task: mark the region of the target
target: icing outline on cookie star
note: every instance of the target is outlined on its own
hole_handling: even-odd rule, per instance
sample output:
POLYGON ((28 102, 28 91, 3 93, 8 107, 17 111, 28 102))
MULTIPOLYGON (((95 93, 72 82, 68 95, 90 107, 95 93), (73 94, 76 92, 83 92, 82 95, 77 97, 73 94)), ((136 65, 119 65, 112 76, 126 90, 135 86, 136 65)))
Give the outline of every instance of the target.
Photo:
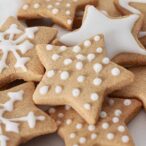
POLYGON ((1 74, 3 70, 8 67, 8 64, 6 63, 8 56, 10 52, 12 53, 16 60, 16 62, 14 66, 16 68, 20 68, 25 71, 27 71, 26 65, 25 64, 31 59, 28 57, 21 57, 17 51, 19 51, 23 54, 24 54, 28 51, 34 47, 30 40, 33 40, 36 32, 38 31, 38 29, 37 27, 31 28, 25 28, 24 32, 24 34, 22 30, 20 30, 16 24, 11 24, 8 29, 2 32, 1 30, 0 33, 0 51, 2 52, 2 56, 0 60, 0 72, 1 74), (18 35, 20 36, 18 38, 14 38, 18 35))
MULTIPOLYGON (((45 117, 43 116, 35 116, 34 112, 31 112, 31 111, 25 116, 20 117, 16 118, 5 118, 4 116, 5 112, 11 112, 15 109, 14 105, 17 101, 18 102, 22 101, 24 97, 23 98, 24 91, 22 90, 20 90, 16 92, 8 92, 7 96, 9 97, 9 101, 8 99, 5 103, 0 103, 0 123, 4 125, 5 125, 5 131, 7 132, 11 132, 19 134, 19 128, 20 122, 27 122, 28 125, 30 129, 35 128, 36 124, 36 121, 41 121, 45 120, 45 117)), ((7 142, 9 139, 9 137, 4 135, 3 132, 1 125, 0 127, 0 142, 2 146, 7 146, 7 142)))
POLYGON ((105 38, 105 45, 107 49, 108 57, 111 58, 112 58, 121 53, 127 52, 128 53, 135 53, 139 54, 146 55, 146 51, 139 45, 132 34, 132 30, 133 28, 135 23, 139 20, 140 16, 136 14, 131 15, 126 17, 121 18, 113 19, 105 15, 93 6, 88 6, 86 7, 85 18, 82 25, 79 29, 72 32, 66 34, 59 38, 59 41, 69 46, 76 45, 85 40, 97 34, 104 34, 105 38), (83 36, 79 38, 78 36, 83 36), (115 43, 110 43, 113 42, 115 43))

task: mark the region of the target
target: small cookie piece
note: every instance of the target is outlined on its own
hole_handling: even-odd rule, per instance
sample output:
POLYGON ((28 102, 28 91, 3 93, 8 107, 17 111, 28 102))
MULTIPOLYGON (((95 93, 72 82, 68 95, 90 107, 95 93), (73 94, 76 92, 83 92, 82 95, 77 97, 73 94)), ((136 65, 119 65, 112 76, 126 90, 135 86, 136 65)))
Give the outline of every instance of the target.
POLYGON ((0 86, 6 85, 8 83, 17 79, 22 79, 26 81, 39 81, 44 73, 44 69, 39 60, 35 49, 36 45, 42 43, 47 43, 51 41, 55 37, 57 32, 55 29, 47 27, 33 27, 27 28, 25 27, 14 18, 10 17, 0 28, 0 86))
POLYGON ((116 98, 118 99, 110 99, 108 102, 106 101, 100 114, 100 118, 96 125, 91 125, 86 123, 74 110, 61 107, 56 108, 52 108, 48 111, 55 120, 58 125, 58 132, 60 136, 64 139, 66 146, 83 146, 81 145, 90 146, 98 146, 96 145, 105 146, 134 146, 134 143, 129 133, 126 125, 137 113, 141 108, 141 104, 139 101, 132 99, 134 100, 124 99, 120 99, 116 98), (128 102, 129 104, 126 103, 128 102))
POLYGON ((131 85, 127 86, 120 90, 113 93, 112 94, 111 96, 113 97, 113 96, 117 97, 126 98, 126 97, 131 98, 135 98, 141 101, 142 101, 143 104, 146 110, 146 67, 136 67, 134 68, 130 68, 129 70, 134 73, 135 77, 135 80, 131 85))
POLYGON ((59 38, 59 41, 64 44, 70 46, 76 45, 89 38, 97 34, 104 34, 105 38, 105 45, 107 49, 108 55, 106 55, 110 58, 113 58, 117 63, 126 65, 141 64, 145 63, 146 65, 146 51, 143 46, 142 46, 138 40, 137 36, 143 22, 143 17, 135 14, 129 16, 116 18, 111 18, 111 17, 104 14, 93 6, 87 6, 85 12, 84 19, 82 25, 79 29, 64 35, 63 36, 59 38), (135 56, 134 57, 133 61, 132 63, 131 61, 131 57, 135 56), (143 59, 142 63, 138 60, 142 58, 143 59), (83 37, 78 37, 78 36, 82 36, 83 37))
POLYGON ((32 95, 34 91, 35 87, 33 83, 26 83, 15 87, 8 90, 2 91, 0 93, 0 145, 3 146, 17 146, 21 143, 27 142, 29 140, 35 137, 46 134, 50 133, 55 132, 57 128, 54 120, 50 118, 47 114, 42 111, 35 106, 32 100, 32 95))
POLYGON ((139 38, 144 45, 146 45, 146 0, 113 0, 115 1, 115 5, 122 14, 127 14, 125 15, 130 14, 143 14, 144 16, 144 24, 142 30, 139 34, 139 38))
POLYGON ((26 2, 22 7, 18 14, 18 17, 21 19, 28 19, 41 18, 41 17, 45 18, 49 18, 51 19, 56 23, 70 30, 71 28, 72 30, 73 20, 74 22, 75 13, 78 8, 83 7, 88 4, 95 4, 98 2, 95 0, 69 0, 71 1, 65 0, 30 0, 26 0, 26 2))
POLYGON ((99 115, 99 114, 105 94, 111 93, 112 91, 120 88, 132 82, 133 80, 133 74, 122 67, 110 61, 110 59, 106 57, 105 49, 103 47, 103 36, 97 36, 85 41, 80 45, 72 47, 59 46, 47 45, 38 45, 37 49, 38 55, 42 63, 46 67, 46 72, 42 80, 37 87, 33 97, 33 99, 36 104, 51 105, 69 105, 73 107, 88 123, 93 124, 95 123, 99 115))

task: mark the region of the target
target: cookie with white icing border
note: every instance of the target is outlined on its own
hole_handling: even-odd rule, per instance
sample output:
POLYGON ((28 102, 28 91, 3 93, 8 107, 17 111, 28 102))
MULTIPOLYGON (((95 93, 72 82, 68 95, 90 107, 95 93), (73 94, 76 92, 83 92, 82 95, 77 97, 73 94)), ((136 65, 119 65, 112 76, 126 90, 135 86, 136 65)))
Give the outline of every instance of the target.
POLYGON ((37 52, 40 59, 46 70, 46 72, 43 77, 41 81, 38 85, 35 92, 34 91, 33 99, 36 104, 51 105, 69 105, 73 107, 88 123, 94 124, 98 118, 99 114, 105 94, 107 94, 132 82, 133 80, 133 74, 124 68, 110 61, 110 59, 106 57, 106 51, 104 48, 103 36, 95 36, 90 39, 85 41, 81 44, 73 47, 58 46, 48 45, 37 45, 37 52))
POLYGON ((114 97, 127 98, 125 97, 131 98, 135 98, 139 100, 143 103, 144 108, 146 109, 146 67, 144 66, 142 67, 138 67, 130 68, 129 70, 134 73, 135 77, 135 78, 134 82, 130 85, 127 86, 120 90, 113 93, 112 94, 111 96, 113 97, 116 96, 114 97))
POLYGON ((90 146, 98 146, 96 145, 105 146, 134 146, 134 142, 129 133, 126 124, 138 113, 141 108, 141 104, 139 101, 132 99, 134 100, 124 99, 110 99, 109 101, 105 101, 101 112, 99 121, 94 125, 88 124, 77 114, 74 110, 67 107, 62 107, 50 108, 49 112, 47 113, 51 114, 51 117, 55 119, 57 124, 58 124, 58 134, 64 139, 65 143, 66 146, 83 146, 81 145, 90 146))
POLYGON ((138 34, 143 23, 143 16, 141 15, 134 14, 127 16, 114 18, 107 15, 102 12, 94 7, 95 6, 87 6, 85 12, 83 21, 82 26, 78 29, 67 34, 66 34, 59 38, 59 41, 64 44, 70 46, 76 45, 85 40, 97 34, 104 34, 105 40, 105 45, 107 49, 107 56, 115 61, 120 64, 125 65, 131 65, 142 64, 143 66, 143 61, 146 65, 146 51, 145 49, 139 41, 137 37, 138 34), (142 58, 142 63, 138 60, 142 58), (81 36, 83 37, 78 37, 81 36), (134 60, 133 58, 134 55, 134 60))
POLYGON ((18 17, 21 19, 25 19, 44 18, 50 18, 54 22, 70 30, 72 29, 73 24, 76 11, 78 9, 82 7, 84 7, 88 4, 95 4, 98 2, 95 0, 69 0, 71 1, 65 0, 26 0, 25 4, 22 7, 18 13, 18 17))
POLYGON ((24 143, 33 138, 39 136, 46 134, 55 132, 57 127, 56 126, 55 121, 51 118, 45 113, 35 106, 32 100, 32 96, 35 89, 35 87, 33 83, 26 83, 21 85, 20 85, 10 89, 3 91, 0 92, 0 142, 1 146, 17 146, 21 143, 24 143))
POLYGON ((5 23, 0 27, 0 86, 6 85, 8 83, 17 79, 22 79, 26 81, 40 81, 42 76, 44 72, 44 69, 40 62, 36 53, 36 49, 35 48, 37 44, 44 43, 48 43, 52 41, 56 35, 57 31, 55 29, 47 27, 30 27, 28 28, 22 25, 19 21, 12 17, 9 17, 5 23))
POLYGON ((143 27, 140 33, 139 34, 139 38, 144 45, 146 46, 146 0, 114 0, 115 2, 115 4, 118 9, 121 13, 125 15, 130 14, 143 14, 144 16, 144 22, 143 27))

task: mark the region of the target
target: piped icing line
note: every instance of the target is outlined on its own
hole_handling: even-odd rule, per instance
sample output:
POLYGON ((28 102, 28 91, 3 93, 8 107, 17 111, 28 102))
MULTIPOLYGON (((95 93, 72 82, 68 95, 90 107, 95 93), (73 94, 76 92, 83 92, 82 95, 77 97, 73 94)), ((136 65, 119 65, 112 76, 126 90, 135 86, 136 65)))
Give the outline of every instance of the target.
POLYGON ((146 51, 140 46, 134 37, 132 33, 132 29, 133 29, 135 22, 136 24, 140 17, 140 16, 136 14, 133 14, 129 16, 121 18, 114 19, 109 17, 101 12, 93 6, 87 6, 86 9, 85 18, 81 27, 77 30, 66 34, 59 38, 59 41, 66 45, 71 46, 79 44, 85 40, 95 35, 100 34, 104 34, 105 38, 105 45, 107 49, 108 55, 108 56, 110 59, 121 53, 125 52, 128 53, 134 53, 144 55, 146 55, 146 51), (83 36, 79 38, 78 36, 83 36), (110 43, 113 42, 115 43, 110 43), (107 26, 108 24, 108 28, 107 26))
POLYGON ((146 4, 146 0, 119 0, 119 5, 130 12, 134 14, 141 14, 141 12, 137 9, 131 6, 130 7, 130 3, 141 3, 146 4))
POLYGON ((0 32, 0 51, 2 52, 2 56, 0 60, 0 72, 1 74, 3 70, 8 67, 8 64, 6 63, 8 56, 9 53, 11 52, 14 56, 16 60, 16 62, 14 66, 16 68, 20 68, 24 70, 25 71, 27 71, 26 63, 31 59, 28 57, 21 57, 21 55, 16 51, 20 51, 22 54, 22 55, 24 54, 34 47, 33 43, 30 41, 34 39, 35 35, 35 34, 38 30, 38 28, 36 27, 30 28, 26 28, 24 31, 20 30, 16 24, 11 24, 8 29, 3 32, 0 32), (20 36, 19 37, 15 39, 16 36, 20 36), (5 37, 7 36, 8 38, 5 37))
MULTIPOLYGON (((0 104, 0 123, 4 125, 5 125, 5 131, 8 132, 18 133, 17 134, 20 132, 19 125, 20 127, 20 122, 27 122, 30 129, 35 128, 36 124, 36 121, 41 121, 45 120, 45 117, 43 116, 36 116, 33 111, 32 113, 31 111, 25 116, 20 117, 16 118, 5 118, 4 115, 5 112, 13 112, 14 108, 14 104, 17 102, 19 102, 23 100, 24 99, 23 94, 24 96, 24 91, 22 90, 15 92, 8 92, 8 94, 7 94, 9 98, 9 100, 2 104, 0 104)), ((3 132, 2 127, 0 127, 0 142, 1 146, 7 146, 7 142, 9 139, 10 138, 3 134, 3 132)))

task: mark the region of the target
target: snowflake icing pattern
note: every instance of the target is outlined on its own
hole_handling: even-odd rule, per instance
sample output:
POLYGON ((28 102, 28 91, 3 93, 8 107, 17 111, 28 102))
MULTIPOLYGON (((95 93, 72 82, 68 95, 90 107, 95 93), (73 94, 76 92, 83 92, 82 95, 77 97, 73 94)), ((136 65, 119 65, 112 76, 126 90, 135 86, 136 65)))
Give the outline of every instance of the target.
POLYGON ((10 92, 9 91, 8 96, 10 99, 8 101, 3 104, 0 104, 0 145, 3 146, 7 146, 7 142, 9 139, 9 137, 8 137, 4 135, 3 136, 2 123, 5 127, 5 131, 8 132, 12 132, 18 134, 20 130, 19 129, 20 122, 27 122, 30 129, 31 128, 35 128, 36 122, 37 120, 41 121, 45 120, 45 117, 43 116, 34 116, 36 115, 32 112, 29 112, 26 116, 17 118, 10 118, 12 119, 6 118, 3 116, 5 112, 12 112, 14 108, 14 103, 17 102, 22 101, 23 99, 23 95, 24 91, 22 90, 21 90, 17 92, 10 92))
POLYGON ((23 31, 17 28, 19 27, 15 24, 11 24, 9 28, 5 31, 4 32, 0 32, 0 51, 2 54, 2 56, 0 60, 0 73, 6 68, 8 67, 8 64, 6 63, 8 55, 9 52, 13 53, 14 56, 16 60, 15 68, 20 68, 24 70, 25 71, 27 70, 25 64, 31 59, 28 57, 21 57, 18 53, 17 51, 19 51, 23 54, 24 54, 29 50, 33 48, 35 46, 27 39, 34 39, 34 36, 38 29, 37 27, 29 28, 27 28, 23 31), (21 37, 16 38, 17 36, 18 35, 21 37))

